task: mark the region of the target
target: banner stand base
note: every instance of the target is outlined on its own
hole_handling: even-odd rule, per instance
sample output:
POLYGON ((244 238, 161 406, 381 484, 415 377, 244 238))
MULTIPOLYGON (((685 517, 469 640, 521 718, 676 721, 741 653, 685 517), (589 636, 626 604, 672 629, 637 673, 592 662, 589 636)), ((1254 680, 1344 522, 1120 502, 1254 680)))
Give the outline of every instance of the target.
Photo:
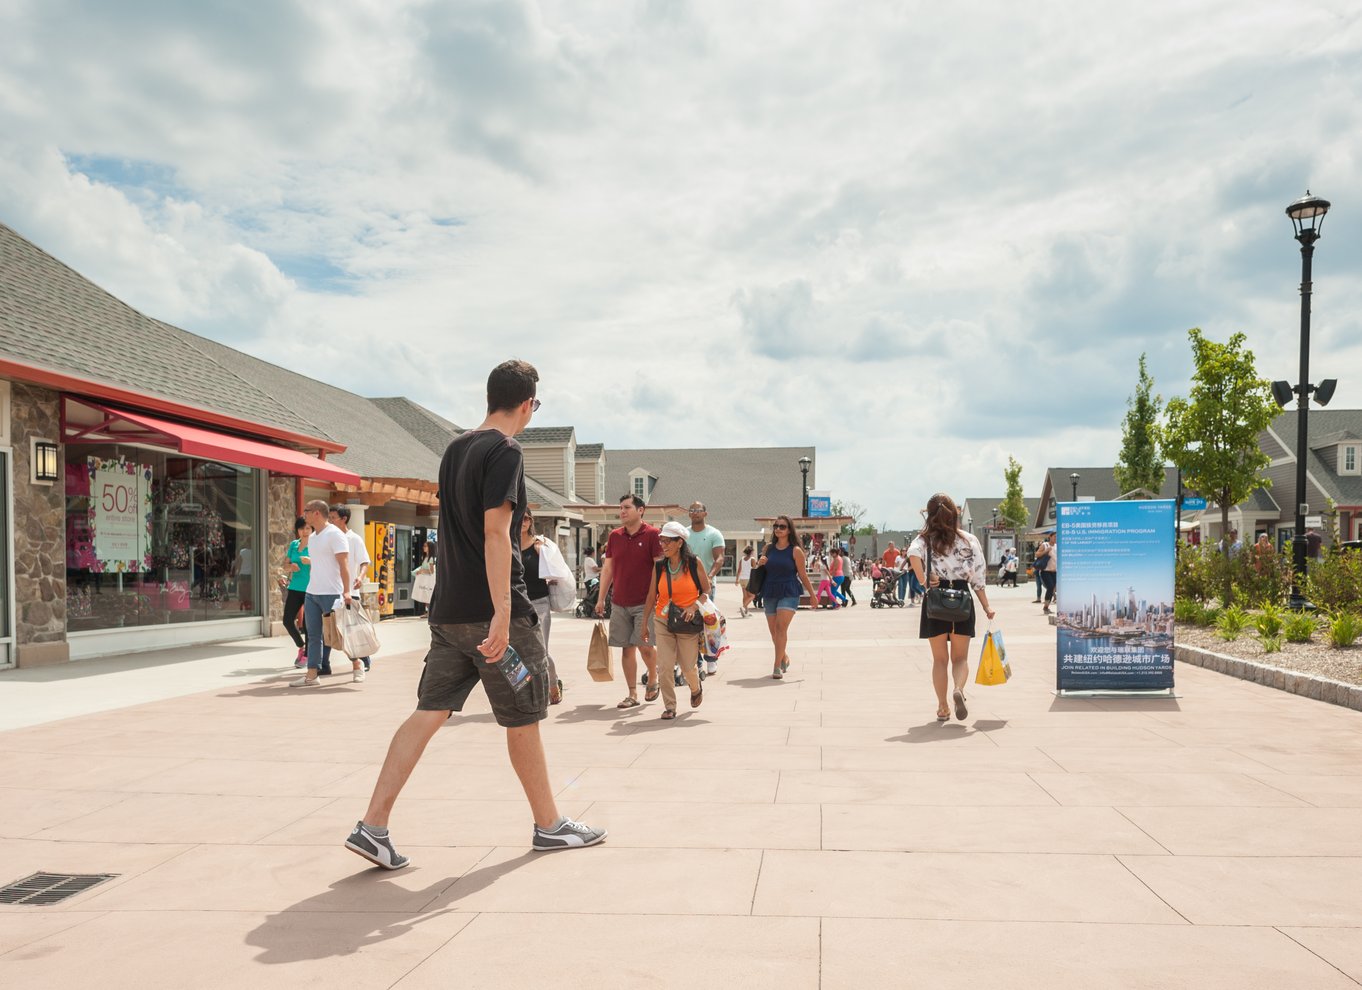
POLYGON ((1131 699, 1136 698, 1163 699, 1178 699, 1183 697, 1175 693, 1173 688, 1162 689, 1142 690, 1135 689, 1121 690, 1089 690, 1057 689, 1051 693, 1056 697, 1071 698, 1096 698, 1131 699))

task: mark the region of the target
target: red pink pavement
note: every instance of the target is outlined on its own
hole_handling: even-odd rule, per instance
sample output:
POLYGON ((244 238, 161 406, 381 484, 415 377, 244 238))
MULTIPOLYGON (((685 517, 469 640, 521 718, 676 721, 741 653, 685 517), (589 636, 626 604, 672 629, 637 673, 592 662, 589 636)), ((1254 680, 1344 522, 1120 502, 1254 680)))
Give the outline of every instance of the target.
MULTIPOLYGON (((855 609, 796 618, 788 679, 774 682, 763 618, 731 620, 733 646, 699 708, 663 723, 657 703, 620 714, 621 683, 592 684, 583 672, 590 622, 556 620, 551 647, 567 677, 566 700, 543 726, 561 811, 610 828, 607 844, 582 851, 530 854, 530 818, 482 697, 436 737, 393 816, 393 839, 414 865, 394 874, 373 869, 340 846, 364 806, 392 731, 411 706, 422 657, 416 620, 383 624, 388 650, 362 686, 342 675, 321 691, 289 691, 291 648, 251 656, 266 673, 228 679, 228 686, 0 732, 0 884, 40 871, 118 873, 118 878, 54 907, 0 906, 0 987, 205 987, 675 988, 1060 987, 1336 988, 1362 983, 1362 715, 1194 668, 1179 667, 1177 700, 1078 700, 1053 697, 1054 632, 1023 590, 994 590, 1015 676, 1005 687, 971 689, 969 719, 939 726, 915 610, 855 609)), ((719 603, 736 613, 731 586, 719 603)))

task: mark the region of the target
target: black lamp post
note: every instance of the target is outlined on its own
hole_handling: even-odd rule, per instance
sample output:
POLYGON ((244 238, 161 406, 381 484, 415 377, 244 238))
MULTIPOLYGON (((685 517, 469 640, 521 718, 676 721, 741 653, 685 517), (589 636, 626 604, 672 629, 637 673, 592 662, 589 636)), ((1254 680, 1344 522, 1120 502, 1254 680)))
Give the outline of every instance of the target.
POLYGON ((809 457, 805 456, 800 458, 798 462, 802 473, 802 517, 807 518, 809 511, 809 502, 808 473, 812 463, 809 457))
POLYGON ((1308 412, 1311 392, 1317 393, 1316 402, 1326 405, 1336 388, 1336 380, 1325 380, 1318 387, 1309 383, 1309 343, 1312 285, 1312 259, 1315 241, 1319 238, 1323 219, 1331 204, 1327 201, 1309 194, 1308 189, 1306 196, 1291 203, 1285 211, 1292 221, 1302 256, 1299 380, 1294 389, 1287 381, 1272 382, 1273 395, 1279 405, 1285 406, 1294 392, 1298 403, 1296 458, 1296 498, 1295 531, 1292 544, 1293 581, 1288 607, 1302 611, 1311 607, 1303 595, 1302 587, 1306 569, 1307 545, 1305 534, 1305 517, 1309 509, 1307 502, 1306 458, 1308 447, 1308 412))
POLYGON ((1080 476, 1076 471, 1068 476, 1071 483, 1072 491, 1072 501, 1077 502, 1077 489, 1080 476))

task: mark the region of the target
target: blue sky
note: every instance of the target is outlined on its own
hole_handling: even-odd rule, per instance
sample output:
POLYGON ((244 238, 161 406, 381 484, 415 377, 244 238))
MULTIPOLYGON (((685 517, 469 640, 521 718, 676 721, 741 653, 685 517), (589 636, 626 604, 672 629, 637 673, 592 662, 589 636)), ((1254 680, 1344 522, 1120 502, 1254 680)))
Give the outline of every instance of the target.
POLYGON ((817 444, 819 487, 866 505, 871 521, 906 526, 932 491, 996 498, 1009 453, 1020 459, 1031 496, 1049 463, 1110 463, 1142 350, 1164 397, 1186 391, 1191 325, 1221 339, 1244 330, 1267 378, 1295 378, 1299 258, 1283 208, 1307 188, 1335 201, 1315 257, 1315 362, 1340 378, 1337 407, 1362 406, 1362 274, 1362 165, 1362 21, 1339 3, 980 4, 969 9, 867 1, 848 11, 828 4, 681 0, 294 2, 0 0, 0 219, 148 314, 367 394, 407 394, 462 424, 478 419, 485 370, 511 354, 536 362, 543 376, 541 424, 575 424, 580 438, 613 446, 817 444), (318 360, 322 341, 338 348, 337 360, 318 360))

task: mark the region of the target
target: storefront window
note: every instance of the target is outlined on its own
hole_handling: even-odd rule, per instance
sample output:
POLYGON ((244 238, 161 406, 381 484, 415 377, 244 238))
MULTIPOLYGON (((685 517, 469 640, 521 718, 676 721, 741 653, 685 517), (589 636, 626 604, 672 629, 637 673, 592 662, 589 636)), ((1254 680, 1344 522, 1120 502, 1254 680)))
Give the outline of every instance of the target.
POLYGON ((255 470, 125 445, 67 445, 65 471, 67 546, 67 627, 72 632, 255 616, 260 615, 266 570, 259 554, 257 511, 258 474, 255 470))

